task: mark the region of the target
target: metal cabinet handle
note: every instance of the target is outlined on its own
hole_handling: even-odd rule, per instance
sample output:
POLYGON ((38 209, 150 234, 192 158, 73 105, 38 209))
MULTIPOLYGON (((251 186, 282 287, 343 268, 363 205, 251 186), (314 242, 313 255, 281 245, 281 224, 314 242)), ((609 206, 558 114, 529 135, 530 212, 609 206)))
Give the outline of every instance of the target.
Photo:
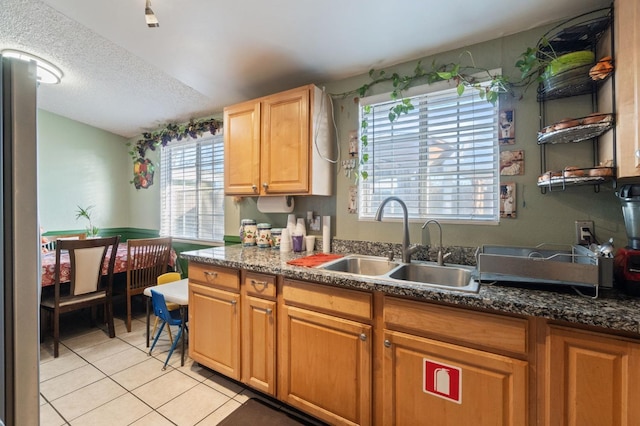
POLYGON ((269 308, 265 310, 265 311, 267 315, 271 315, 273 311, 271 310, 273 309, 269 308))
POLYGON ((362 332, 359 336, 360 340, 362 341, 366 341, 367 339, 367 335, 363 333, 362 332))
POLYGON ((231 300, 230 303, 233 307, 234 306, 237 304, 237 301, 235 300, 231 300))
POLYGON ((384 346, 388 348, 392 347, 391 346, 391 342, 387 339, 385 339, 384 342, 384 346))
POLYGON ((268 183, 264 182, 262 185, 265 190, 268 188, 268 183))
POLYGON ((252 186, 252 190, 253 192, 257 192, 257 185, 253 184, 252 186))
POLYGON ((217 278, 218 274, 217 272, 207 271, 204 272, 204 273, 207 279, 213 278, 213 279, 217 278))
POLYGON ((266 281, 258 281, 254 279, 251 279, 250 283, 255 287, 258 286, 262 286, 264 290, 268 285, 268 282, 266 281))

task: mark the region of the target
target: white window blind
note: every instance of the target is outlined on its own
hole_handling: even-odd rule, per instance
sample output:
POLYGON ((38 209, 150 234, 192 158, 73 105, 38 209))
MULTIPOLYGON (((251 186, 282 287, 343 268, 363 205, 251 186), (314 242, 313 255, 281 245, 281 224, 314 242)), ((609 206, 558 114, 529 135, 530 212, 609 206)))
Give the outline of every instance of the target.
MULTIPOLYGON (((359 179, 358 198, 359 219, 372 219, 378 207, 385 198, 392 195, 399 197, 406 203, 411 220, 437 219, 446 222, 496 223, 499 219, 499 157, 498 134, 498 107, 479 97, 477 90, 468 89, 459 97, 455 88, 447 89, 409 97, 414 108, 407 114, 401 114, 392 124, 388 117, 390 108, 400 101, 369 103, 368 126, 365 130, 369 145, 361 148, 361 153, 370 155, 368 161, 359 167, 368 173, 368 179, 359 179)), ((401 217, 401 207, 392 202, 385 210, 385 217, 401 217)), ((361 106, 361 115, 366 110, 361 106)))
POLYGON ((217 135, 182 141, 173 141, 163 148, 161 155, 161 234, 186 239, 212 241, 223 241, 224 237, 224 149, 222 133, 217 135))

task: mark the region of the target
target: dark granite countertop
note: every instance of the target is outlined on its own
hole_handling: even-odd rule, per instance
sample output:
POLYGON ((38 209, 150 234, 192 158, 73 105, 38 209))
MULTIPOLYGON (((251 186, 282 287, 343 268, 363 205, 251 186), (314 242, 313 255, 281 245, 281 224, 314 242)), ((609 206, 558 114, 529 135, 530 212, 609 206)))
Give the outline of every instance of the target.
POLYGON ((282 275, 287 278, 306 280, 349 288, 383 292, 390 295, 406 296, 427 301, 435 301, 458 305, 538 317, 600 327, 614 331, 628 332, 640 334, 640 299, 623 295, 614 290, 602 291, 597 299, 581 296, 569 291, 549 291, 525 286, 481 285, 479 293, 470 293, 444 289, 419 287, 409 283, 396 285, 373 277, 354 277, 350 275, 312 268, 293 266, 286 263, 290 260, 309 255, 305 253, 281 253, 277 250, 246 247, 237 245, 182 252, 181 257, 192 261, 265 273, 282 275))

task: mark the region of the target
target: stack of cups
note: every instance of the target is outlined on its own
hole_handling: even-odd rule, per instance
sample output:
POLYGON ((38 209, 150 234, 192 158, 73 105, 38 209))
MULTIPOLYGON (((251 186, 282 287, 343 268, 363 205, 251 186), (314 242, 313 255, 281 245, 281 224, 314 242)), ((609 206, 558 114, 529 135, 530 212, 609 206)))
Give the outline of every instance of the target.
POLYGON ((290 239, 292 235, 296 230, 296 218, 294 214, 290 214, 288 215, 287 224, 287 228, 289 232, 289 237, 290 239))
POLYGON ((305 251, 306 247, 305 241, 306 233, 305 219, 304 218, 301 218, 297 219, 297 222, 295 230, 296 233, 302 235, 302 250, 300 251, 305 251))
POLYGON ((283 228, 282 230, 280 244, 280 251, 283 252, 291 252, 292 248, 291 234, 290 233, 288 228, 283 228))

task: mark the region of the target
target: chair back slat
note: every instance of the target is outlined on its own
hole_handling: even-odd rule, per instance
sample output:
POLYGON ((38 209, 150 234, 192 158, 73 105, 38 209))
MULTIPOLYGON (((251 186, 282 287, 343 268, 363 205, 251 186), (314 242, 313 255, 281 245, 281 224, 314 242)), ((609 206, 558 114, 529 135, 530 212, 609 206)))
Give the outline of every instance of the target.
POLYGON ((132 294, 139 294, 147 287, 157 285, 157 277, 166 272, 170 257, 172 238, 170 237, 128 240, 127 273, 127 284, 128 288, 132 294))
POLYGON ((73 295, 78 295, 98 291, 101 278, 102 267, 107 250, 107 246, 103 247, 96 247, 81 249, 76 249, 74 258, 75 262, 73 282, 74 282, 73 295))

